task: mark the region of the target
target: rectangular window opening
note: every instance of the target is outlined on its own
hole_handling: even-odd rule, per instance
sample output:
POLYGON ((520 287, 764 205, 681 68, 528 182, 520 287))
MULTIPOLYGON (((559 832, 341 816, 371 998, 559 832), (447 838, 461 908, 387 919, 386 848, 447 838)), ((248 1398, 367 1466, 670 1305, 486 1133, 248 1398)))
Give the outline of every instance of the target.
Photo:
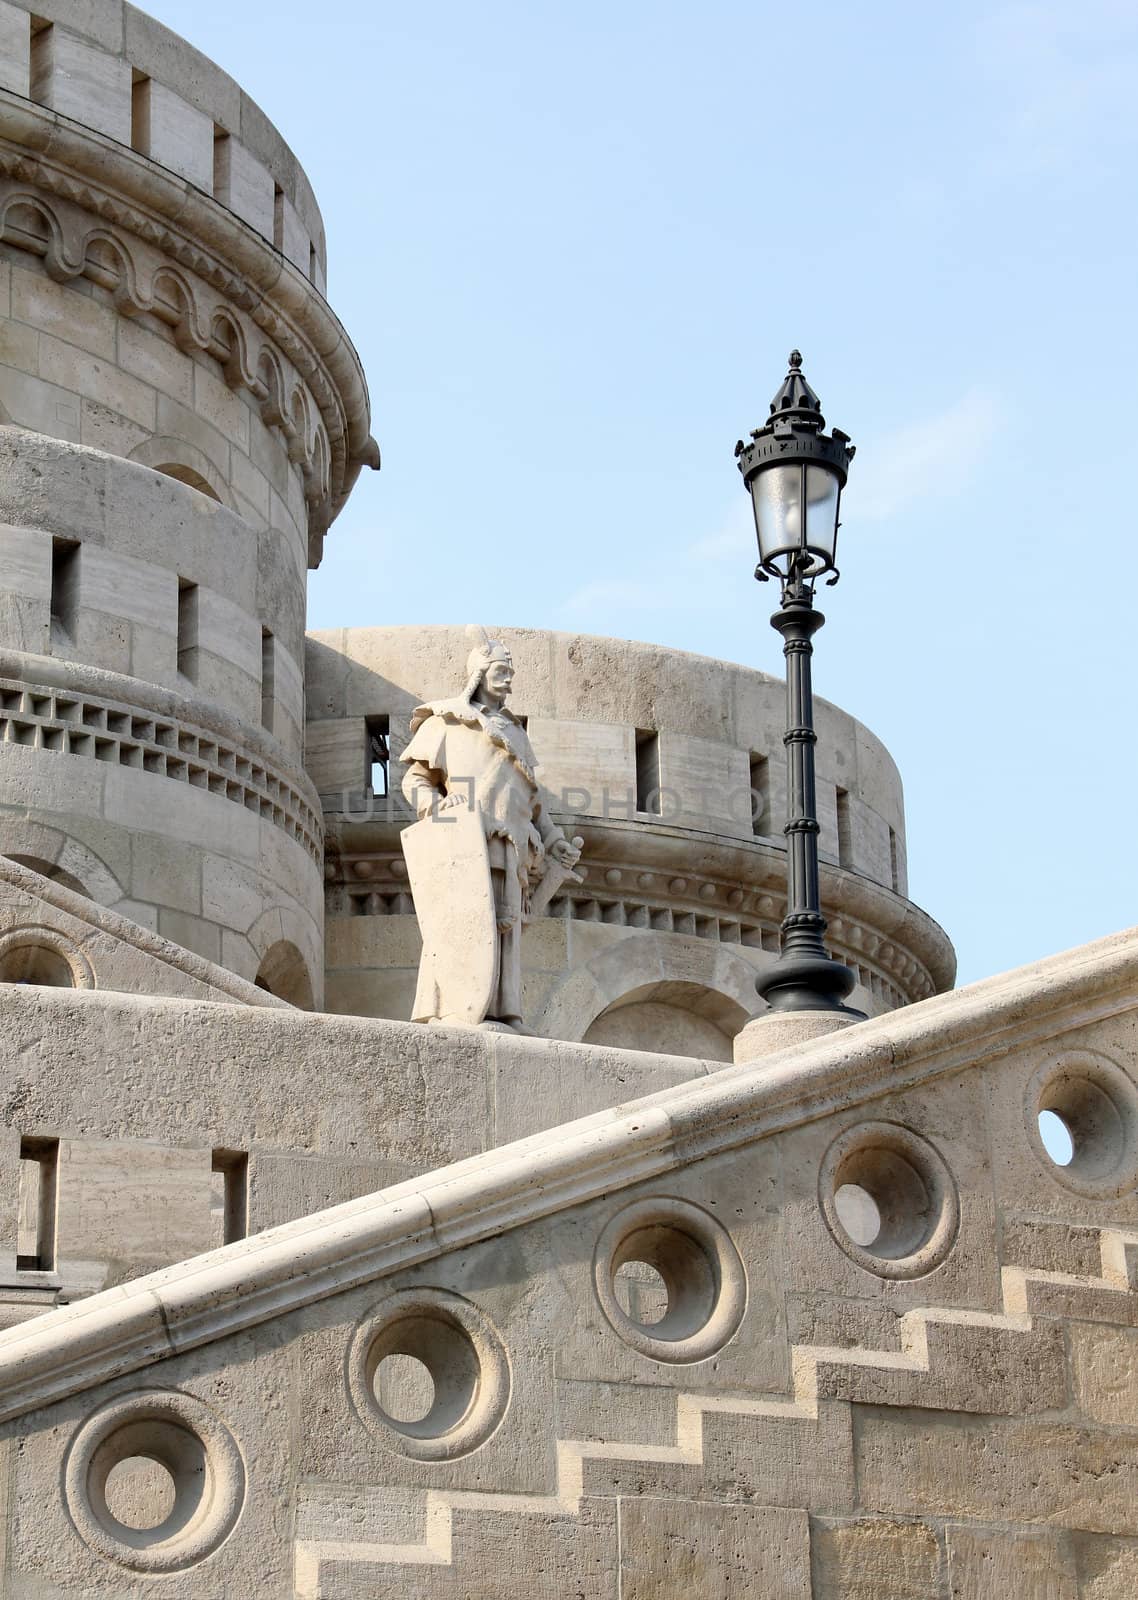
POLYGON ((853 863, 849 795, 845 789, 838 787, 836 791, 836 802, 839 866, 852 870, 853 863))
POLYGON ((891 882, 894 892, 899 894, 903 892, 902 888, 900 858, 898 837, 894 829, 890 826, 889 834, 891 882))
POLYGON ((144 155, 149 155, 151 139, 150 117, 151 111, 150 78, 136 69, 132 69, 131 130, 131 146, 135 151, 144 155))
POLYGON ((309 257, 309 271, 308 275, 311 282, 316 283, 317 279, 317 253, 315 244, 310 242, 309 257))
POLYGON ((769 762, 767 756, 751 751, 749 760, 750 808, 753 835, 758 836, 768 836, 773 832, 770 816, 769 762))
POLYGON ((24 1137, 20 1143, 19 1193, 16 1266, 18 1271, 54 1271, 56 1252, 56 1214, 59 1143, 57 1139, 24 1137))
POLYGON ((179 577, 178 584, 177 658, 177 671, 193 681, 197 677, 198 629, 198 585, 179 577))
POLYGON ((636 729, 635 734, 636 787, 636 808, 638 812, 656 815, 661 815, 659 736, 655 730, 636 729))
POLYGON ((273 633, 263 626, 261 642, 261 718, 263 726, 270 732, 274 731, 275 717, 275 641, 273 633))
POLYGON ((44 96, 50 91, 50 77, 52 68, 53 26, 50 20, 33 14, 30 18, 30 35, 29 86, 31 99, 43 104, 44 96))
POLYGON ((385 797, 389 794, 390 764, 390 719, 388 715, 375 715, 366 718, 367 754, 370 793, 374 796, 385 797))
POLYGON ((50 621, 53 646, 58 643, 71 644, 74 639, 78 614, 79 562, 80 542, 71 540, 52 538, 52 555, 50 602, 50 621))
POLYGON ((230 1149, 213 1149, 211 1167, 211 1220, 214 1246, 218 1247, 246 1238, 248 1230, 249 1157, 246 1152, 230 1149))
POLYGON ((230 136, 226 130, 215 123, 214 128, 213 155, 213 195, 222 205, 229 205, 230 195, 230 136))
POLYGON ((283 251, 284 245, 285 219, 285 198, 283 188, 278 184, 274 184, 274 208, 273 239, 274 247, 279 251, 283 251))

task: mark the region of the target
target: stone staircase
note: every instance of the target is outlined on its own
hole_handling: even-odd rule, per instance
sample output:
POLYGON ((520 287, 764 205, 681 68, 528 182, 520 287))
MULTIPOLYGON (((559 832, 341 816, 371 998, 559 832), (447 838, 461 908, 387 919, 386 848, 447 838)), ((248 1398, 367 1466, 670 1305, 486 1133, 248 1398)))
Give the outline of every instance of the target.
MULTIPOLYGON (((988 1312, 946 1307, 917 1307, 898 1316, 896 1349, 795 1344, 790 1349, 791 1398, 765 1398, 680 1392, 675 1395, 675 1443, 662 1444, 623 1439, 557 1439, 555 1490, 547 1495, 306 1483, 300 1491, 295 1542, 296 1600, 344 1600, 348 1594, 385 1595, 383 1568, 395 1592, 427 1600, 475 1593, 461 1573, 465 1541, 480 1521, 479 1542, 486 1540, 488 1518, 499 1538, 510 1539, 509 1524, 536 1518, 528 1560, 544 1560, 537 1546, 564 1547, 564 1538, 551 1540, 552 1525, 576 1526, 587 1543, 605 1497, 699 1497, 708 1427, 720 1418, 753 1431, 803 1434, 789 1454, 824 1479, 827 1453, 840 1446, 833 1420, 834 1404, 918 1408, 1005 1416, 1061 1409, 1068 1403, 1063 1321, 1138 1325, 1138 1231, 1043 1224, 1055 1237, 1053 1256, 1074 1252, 1086 1264, 1088 1235, 1097 1235, 1097 1273, 1008 1265, 1001 1267, 1002 1311, 988 1312), (1072 1235, 1081 1235, 1081 1249, 1072 1248, 1072 1235)), ((788 1461, 787 1444, 772 1441, 768 1456, 776 1463, 788 1461)), ((774 1491, 764 1505, 801 1504, 774 1491)), ((750 1443, 749 1454, 764 1454, 762 1437, 750 1443)), ((477 1594, 490 1597, 483 1577, 477 1594)), ((785 1593, 810 1596, 791 1585, 785 1593)))

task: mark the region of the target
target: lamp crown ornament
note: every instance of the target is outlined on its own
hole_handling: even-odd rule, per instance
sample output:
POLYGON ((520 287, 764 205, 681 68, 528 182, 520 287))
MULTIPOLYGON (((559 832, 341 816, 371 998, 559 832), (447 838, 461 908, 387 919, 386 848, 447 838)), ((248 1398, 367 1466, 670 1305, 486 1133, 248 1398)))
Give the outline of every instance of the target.
POLYGON ((840 497, 855 450, 847 434, 835 427, 827 435, 819 398, 802 373, 802 355, 796 348, 790 352, 786 376, 770 403, 768 421, 750 434, 750 443, 736 442, 736 460, 753 502, 760 557, 755 573, 758 579, 779 578, 785 592, 811 590, 816 580, 829 573, 828 583, 837 582, 836 545, 840 497))
MULTIPOLYGON (((819 432, 825 424, 818 397, 801 372, 802 354, 795 348, 788 358, 788 371, 786 377, 770 403, 769 410, 771 417, 777 420, 792 421, 819 432)), ((751 438, 759 437, 757 430, 751 438)))

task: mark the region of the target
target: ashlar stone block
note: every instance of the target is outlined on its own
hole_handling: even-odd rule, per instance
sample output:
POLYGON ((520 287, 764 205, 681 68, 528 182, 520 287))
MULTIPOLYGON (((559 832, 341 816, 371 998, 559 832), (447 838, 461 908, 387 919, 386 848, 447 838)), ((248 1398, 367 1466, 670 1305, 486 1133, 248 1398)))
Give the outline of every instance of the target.
POLYGON ((111 54, 55 23, 33 35, 31 47, 31 97, 47 107, 129 145, 131 137, 131 64, 121 56, 111 54))
POLYGON ((816 1522, 813 1528, 813 1554, 816 1575, 815 1600, 943 1600, 941 1548, 935 1531, 924 1522, 883 1518, 850 1522, 816 1522))
POLYGON ((236 137, 229 135, 217 142, 214 154, 214 192, 217 199, 268 239, 273 238, 274 208, 274 182, 268 171, 236 137))
POLYGON ((1007 1600, 1007 1596, 1023 1596, 1035 1600, 1080 1600, 1076 1574, 1066 1535, 1049 1531, 1021 1531, 950 1526, 945 1530, 952 1600, 1007 1600))
POLYGON ((151 78, 146 78, 133 86, 134 136, 136 147, 155 161, 184 177, 208 193, 212 191, 214 130, 213 121, 165 85, 151 78))
POLYGON ((29 95, 30 73, 30 17, 28 12, 19 7, 9 4, 5 0, 0 5, 0 87, 26 97, 29 95))
POLYGON ((210 1249, 211 1150, 184 1149, 132 1140, 65 1139, 60 1142, 58 1162, 57 1259, 66 1284, 91 1290, 103 1289, 147 1269, 183 1259, 210 1249))
POLYGON ((805 1511, 775 1507, 654 1499, 635 1499, 622 1502, 620 1525, 621 1600, 742 1600, 748 1596, 778 1595, 779 1600, 811 1600, 809 1523, 805 1511))

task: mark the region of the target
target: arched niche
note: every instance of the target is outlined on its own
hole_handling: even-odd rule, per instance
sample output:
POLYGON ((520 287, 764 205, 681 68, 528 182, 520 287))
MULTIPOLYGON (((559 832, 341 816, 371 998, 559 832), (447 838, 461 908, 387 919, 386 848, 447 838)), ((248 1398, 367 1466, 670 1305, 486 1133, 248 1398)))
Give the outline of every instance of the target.
POLYGON ((254 981, 256 986, 301 1009, 310 1011, 314 1009, 314 996, 312 982, 304 959, 298 948, 290 941, 282 939, 273 944, 264 954, 254 981))
MULTIPOLYGON (((669 933, 637 932, 602 948, 585 964, 575 966, 552 987, 540 1014, 530 1023, 542 1036, 570 1041, 615 1043, 618 1030, 627 1036, 638 1020, 646 1037, 650 1013, 608 1021, 593 1034, 593 1027, 628 1005, 671 1006, 713 1025, 730 1040, 750 1018, 763 1009, 754 985, 758 969, 726 944, 669 933)), ((701 1035, 717 1054, 702 1059, 724 1059, 720 1042, 696 1023, 685 1030, 692 1046, 701 1035)), ((680 1028, 677 1018, 656 1016, 653 1026, 671 1022, 680 1028)), ((673 1049, 673 1053, 694 1054, 694 1050, 673 1049)), ((657 1048, 638 1043, 631 1048, 657 1048)))
POLYGON ((105 860, 86 844, 60 830, 30 818, 0 813, 0 854, 103 906, 114 908, 124 896, 123 887, 105 860))
POLYGON ((91 898, 88 890, 80 879, 57 863, 36 856, 19 853, 9 854, 8 859, 37 873, 55 883, 87 898, 91 898))
POLYGON ((132 450, 128 459, 151 469, 174 481, 184 484, 229 509, 234 509, 226 482, 212 461, 199 449, 187 441, 171 436, 155 435, 142 442, 132 450))
POLYGON ((733 1060, 732 1040, 748 1019, 748 1013, 737 1001, 718 991, 696 983, 674 980, 642 985, 621 996, 593 1019, 583 1036, 583 1042, 728 1063, 733 1060))

